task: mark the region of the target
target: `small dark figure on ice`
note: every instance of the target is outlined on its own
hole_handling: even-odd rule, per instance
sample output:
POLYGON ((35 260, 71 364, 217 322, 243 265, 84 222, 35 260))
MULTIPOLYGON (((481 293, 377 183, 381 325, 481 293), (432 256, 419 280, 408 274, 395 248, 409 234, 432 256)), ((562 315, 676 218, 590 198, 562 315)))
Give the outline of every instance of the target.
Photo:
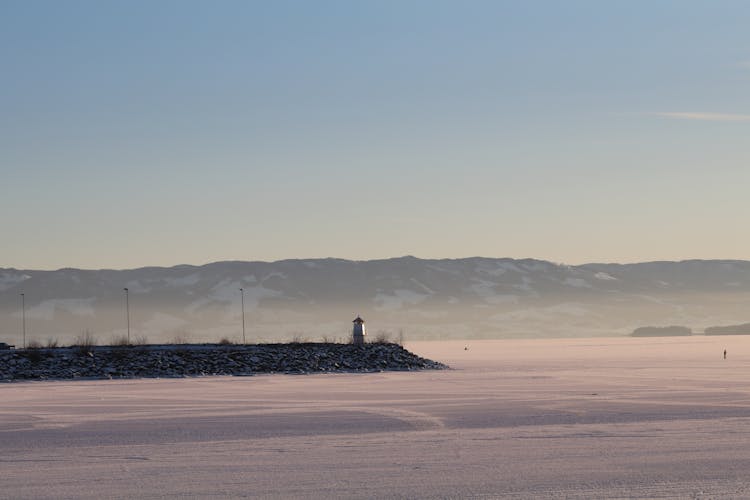
POLYGON ((723 352, 723 357, 725 360, 727 356, 727 352, 726 348, 723 352))

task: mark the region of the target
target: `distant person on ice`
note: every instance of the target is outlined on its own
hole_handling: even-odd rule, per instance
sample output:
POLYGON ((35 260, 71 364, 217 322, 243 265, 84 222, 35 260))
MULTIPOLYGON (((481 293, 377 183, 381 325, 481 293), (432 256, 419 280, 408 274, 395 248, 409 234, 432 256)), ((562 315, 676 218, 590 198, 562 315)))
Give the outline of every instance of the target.
POLYGON ((727 352, 726 348, 723 352, 723 357, 725 360, 727 356, 727 352))

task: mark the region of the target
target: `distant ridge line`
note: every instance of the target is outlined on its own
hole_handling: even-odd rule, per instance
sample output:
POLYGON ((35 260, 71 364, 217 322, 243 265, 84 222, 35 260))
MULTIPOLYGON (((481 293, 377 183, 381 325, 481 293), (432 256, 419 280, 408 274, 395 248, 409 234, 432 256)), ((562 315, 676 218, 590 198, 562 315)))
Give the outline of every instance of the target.
POLYGON ((270 265, 287 263, 308 262, 335 262, 359 264, 366 263, 384 263, 398 261, 445 262, 467 262, 478 261, 533 262, 547 264, 558 267, 577 268, 583 268, 593 266, 618 266, 623 267, 634 266, 703 263, 750 264, 750 260, 736 259, 694 259, 672 260, 658 260, 622 263, 618 262, 591 262, 579 264, 571 264, 530 257, 519 258, 509 257, 495 257, 477 256, 453 258, 449 257, 435 258, 423 258, 410 255, 375 259, 351 259, 335 257, 329 257, 291 258, 275 260, 243 260, 233 259, 213 261, 202 264, 193 264, 183 263, 172 265, 149 265, 137 267, 115 268, 93 268, 65 267, 54 269, 44 269, 5 267, 0 267, 0 271, 27 272, 62 272, 66 271, 87 272, 111 272, 153 270, 188 269, 195 269, 210 266, 238 264, 266 264, 270 265))

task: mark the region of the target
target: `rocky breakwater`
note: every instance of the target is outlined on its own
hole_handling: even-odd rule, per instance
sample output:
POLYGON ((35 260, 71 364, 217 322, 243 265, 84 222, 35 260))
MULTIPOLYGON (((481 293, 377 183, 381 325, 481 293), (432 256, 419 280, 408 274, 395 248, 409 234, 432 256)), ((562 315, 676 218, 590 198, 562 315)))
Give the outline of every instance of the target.
POLYGON ((7 381, 87 378, 92 379, 182 377, 196 376, 229 375, 243 376, 266 373, 300 374, 334 372, 371 372, 391 370, 447 369, 444 364, 419 357, 396 344, 368 344, 364 346, 324 343, 292 343, 288 344, 234 345, 201 344, 175 345, 70 347, 49 349, 24 349, 0 351, 0 381, 7 381))

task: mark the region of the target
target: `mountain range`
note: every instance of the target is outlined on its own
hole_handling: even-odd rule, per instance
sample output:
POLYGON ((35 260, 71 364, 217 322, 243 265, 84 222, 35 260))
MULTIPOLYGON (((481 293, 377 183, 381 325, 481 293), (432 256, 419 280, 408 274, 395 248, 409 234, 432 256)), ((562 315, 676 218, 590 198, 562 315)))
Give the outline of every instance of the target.
POLYGON ((370 335, 404 335, 407 339, 582 336, 624 335, 643 325, 686 325, 696 331, 709 326, 749 322, 750 316, 750 261, 702 260, 624 264, 587 264, 573 266, 532 259, 488 258, 424 259, 408 256, 382 260, 304 259, 269 262, 224 261, 199 266, 149 267, 126 270, 97 270, 63 269, 52 271, 0 269, 0 341, 19 344, 25 315, 27 339, 55 339, 64 344, 86 330, 103 342, 126 333, 129 318, 132 337, 145 337, 150 341, 213 341, 220 337, 240 341, 242 334, 243 300, 247 342, 297 338, 347 338, 355 315, 364 317, 370 335))

